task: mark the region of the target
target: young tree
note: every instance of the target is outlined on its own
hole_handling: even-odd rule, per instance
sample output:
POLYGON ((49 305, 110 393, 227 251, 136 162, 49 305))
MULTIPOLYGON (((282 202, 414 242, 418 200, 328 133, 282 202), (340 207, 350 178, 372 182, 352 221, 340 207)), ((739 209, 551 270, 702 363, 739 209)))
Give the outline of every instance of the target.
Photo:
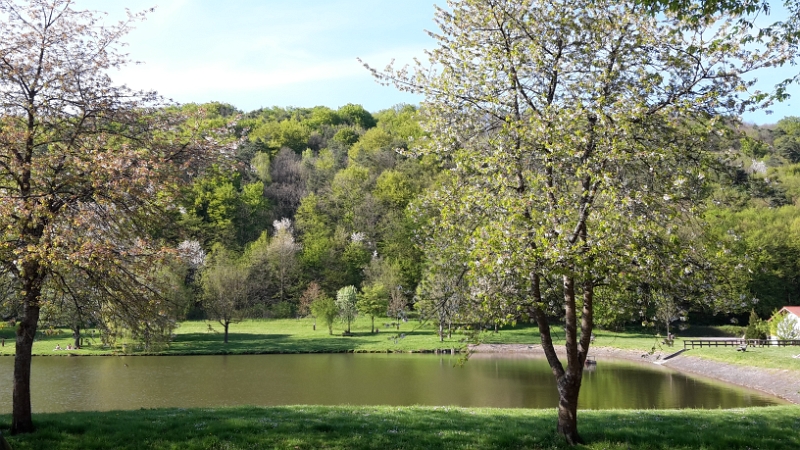
MULTIPOLYGON (((322 290, 317 282, 311 282, 301 296, 298 306, 297 313, 299 318, 305 317, 312 313, 311 310, 311 306, 313 302, 324 295, 322 290)), ((316 315, 315 320, 314 329, 316 326, 316 315)))
POLYGON ((389 301, 389 294, 385 286, 379 282, 362 287, 362 292, 357 299, 356 307, 359 313, 370 316, 371 320, 371 332, 375 333, 374 317, 380 315, 384 315, 387 313, 389 301))
MULTIPOLYGON (((426 201, 441 212, 429 222, 429 238, 449 229, 461 239, 472 296, 488 305, 476 311, 508 311, 503 303, 514 302, 537 320, 545 354, 555 377, 559 395, 558 430, 572 445, 581 442, 577 426, 577 402, 592 330, 596 286, 628 286, 633 280, 709 272, 708 265, 690 258, 691 249, 679 247, 679 220, 699 211, 706 170, 717 159, 705 146, 723 116, 738 113, 759 99, 739 97, 753 85, 746 75, 756 69, 782 64, 793 57, 793 49, 737 25, 737 17, 713 14, 696 21, 682 20, 668 11, 658 15, 636 3, 617 1, 466 0, 436 11, 438 47, 428 53, 430 64, 374 74, 403 88, 424 93, 422 109, 431 137, 417 152, 434 156, 453 172, 456 181, 429 196, 426 201), (566 365, 557 356, 551 335, 548 311, 559 313, 565 328, 566 365), (513 281, 501 289, 482 280, 503 281, 513 281)), ((743 307, 738 296, 708 295, 708 302, 717 308, 743 307)))
POLYGON ((326 295, 322 295, 313 301, 310 306, 311 313, 314 315, 315 319, 319 319, 327 325, 330 335, 333 334, 332 328, 335 320, 339 314, 339 310, 334 300, 330 297, 326 295))
POLYGON ((771 334, 781 340, 794 340, 800 338, 800 324, 795 318, 795 317, 788 313, 779 313, 773 315, 771 319, 770 328, 771 334))
MULTIPOLYGON (((115 50, 119 40, 142 15, 130 15, 127 21, 104 27, 93 12, 75 10, 69 0, 0 0, 0 202, 0 265, 14 277, 19 308, 13 390, 12 433, 33 432, 30 401, 31 348, 38 324, 43 286, 50 281, 69 284, 71 277, 53 277, 57 271, 74 272, 107 294, 111 301, 129 311, 157 311, 159 302, 157 292, 149 288, 150 264, 167 253, 162 246, 147 239, 172 202, 168 189, 175 186, 169 180, 200 170, 196 163, 218 148, 216 142, 197 135, 166 111, 155 109, 157 98, 153 93, 131 91, 113 84, 107 73, 126 63, 128 58, 115 50)), ((147 320, 135 326, 148 327, 147 320)))
POLYGON ((354 286, 350 285, 342 288, 337 292, 335 303, 338 309, 339 316, 342 321, 346 322, 347 325, 346 334, 350 334, 351 330, 351 323, 357 315, 358 311, 356 306, 357 298, 357 292, 354 286))
POLYGON ((217 243, 208 259, 205 269, 201 272, 200 281, 203 291, 203 307, 209 316, 220 323, 224 329, 224 343, 228 343, 229 324, 243 320, 248 304, 248 282, 249 268, 223 247, 217 243))

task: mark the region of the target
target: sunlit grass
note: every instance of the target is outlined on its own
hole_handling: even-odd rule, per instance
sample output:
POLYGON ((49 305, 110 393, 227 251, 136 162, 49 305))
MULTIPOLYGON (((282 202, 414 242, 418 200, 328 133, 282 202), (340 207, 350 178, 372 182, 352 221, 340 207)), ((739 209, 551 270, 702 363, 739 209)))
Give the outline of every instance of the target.
MULTIPOLYGON (((39 333, 32 352, 37 355, 82 355, 135 354, 190 355, 211 354, 300 353, 363 352, 415 352, 463 350, 469 343, 536 345, 540 343, 538 327, 528 324, 471 334, 457 331, 440 342, 433 324, 412 320, 400 323, 399 330, 392 326, 387 326, 389 319, 375 319, 379 333, 371 333, 369 318, 358 318, 352 325, 353 336, 342 336, 343 325, 338 323, 334 327, 334 334, 330 336, 326 327, 318 323, 315 331, 313 319, 248 320, 230 325, 229 343, 223 343, 222 327, 216 322, 194 321, 183 322, 175 331, 175 336, 167 346, 145 349, 139 344, 124 340, 111 347, 104 347, 97 332, 85 331, 85 346, 79 350, 53 350, 58 343, 64 349, 73 342, 70 331, 63 329, 53 330, 55 334, 39 333)), ((800 353, 800 347, 775 347, 751 348, 746 352, 737 352, 735 347, 696 348, 685 354, 733 364, 779 369, 800 370, 800 358, 791 358, 800 353)), ((594 348, 603 347, 666 355, 683 349, 683 339, 679 336, 672 347, 667 346, 655 331, 645 328, 618 332, 596 329, 594 348)), ((0 348, 0 355, 14 355, 13 328, 0 329, 0 337, 6 337, 5 345, 0 348)), ((563 328, 553 327, 553 340, 557 347, 564 344, 563 328)), ((700 333, 719 334, 714 327, 705 327, 700 333)))
MULTIPOLYGON (((15 450, 50 449, 54 450, 131 449, 256 449, 268 448, 311 449, 550 449, 569 448, 555 432, 556 414, 554 410, 429 407, 352 407, 292 406, 288 407, 243 407, 212 409, 172 409, 106 412, 100 413, 77 412, 35 415, 35 422, 40 431, 30 435, 13 436, 8 439, 15 450)), ((579 429, 587 444, 576 448, 597 449, 768 449, 775 450, 800 448, 800 406, 728 410, 610 411, 579 411, 579 429)), ((9 424, 10 416, 0 416, 0 423, 9 424)))

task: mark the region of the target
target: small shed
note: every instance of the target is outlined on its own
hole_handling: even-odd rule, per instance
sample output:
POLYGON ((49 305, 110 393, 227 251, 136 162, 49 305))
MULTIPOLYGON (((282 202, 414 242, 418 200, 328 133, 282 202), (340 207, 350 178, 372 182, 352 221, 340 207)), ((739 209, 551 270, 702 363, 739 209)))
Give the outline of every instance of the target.
POLYGON ((794 327, 798 335, 800 335, 800 306, 785 306, 780 310, 776 314, 771 320, 773 320, 780 316, 785 317, 788 315, 794 322, 794 327))

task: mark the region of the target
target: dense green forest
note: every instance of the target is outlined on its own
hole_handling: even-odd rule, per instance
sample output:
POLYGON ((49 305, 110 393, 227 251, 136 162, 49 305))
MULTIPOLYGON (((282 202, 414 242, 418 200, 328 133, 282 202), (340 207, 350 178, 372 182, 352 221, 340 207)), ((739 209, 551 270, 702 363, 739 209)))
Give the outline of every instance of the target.
MULTIPOLYGON (((171 227, 152 231, 173 244, 181 258, 163 270, 170 284, 170 320, 197 319, 219 320, 226 326, 243 318, 285 318, 324 314, 323 302, 332 302, 342 287, 355 286, 361 313, 402 318, 412 312, 449 328, 456 326, 493 326, 497 323, 529 319, 524 310, 481 315, 481 324, 456 297, 464 282, 458 271, 429 271, 426 260, 431 254, 420 237, 425 220, 424 195, 448 180, 448 163, 415 156, 413 146, 424 138, 421 113, 412 105, 401 105, 371 114, 359 105, 348 104, 336 110, 320 106, 312 108, 273 108, 244 112, 224 103, 180 106, 183 113, 203 112, 199 128, 227 128, 236 151, 224 162, 197 174, 187 174, 178 206, 171 209, 171 227)), ((800 304, 800 117, 787 117, 768 127, 729 122, 713 144, 724 161, 707 187, 706 221, 696 238, 726 244, 723 251, 740 273, 747 273, 740 310, 729 313, 694 307, 677 296, 664 316, 662 300, 637 288, 629 292, 639 300, 613 302, 614 293, 596 315, 599 326, 618 327, 637 322, 660 327, 673 322, 743 322, 752 308, 763 319, 782 306, 800 304)), ((44 315, 50 325, 84 327, 110 321, 54 301, 44 315)), ((2 314, 10 319, 15 313, 7 308, 2 314)), ((115 334, 114 325, 106 324, 110 336, 115 334)), ((462 267, 464 262, 451 261, 454 268, 462 267)))

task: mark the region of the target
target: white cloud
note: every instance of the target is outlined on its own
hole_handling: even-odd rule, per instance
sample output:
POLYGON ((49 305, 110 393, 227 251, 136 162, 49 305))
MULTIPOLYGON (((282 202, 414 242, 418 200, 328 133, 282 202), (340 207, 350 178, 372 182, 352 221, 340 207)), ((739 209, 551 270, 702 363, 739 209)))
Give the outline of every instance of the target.
MULTIPOLYGON (((194 96, 201 99, 207 91, 222 92, 260 91, 288 87, 305 83, 333 81, 349 78, 363 78, 367 71, 355 57, 315 62, 285 60, 274 65, 265 63, 260 67, 226 64, 220 61, 210 61, 188 66, 171 65, 163 62, 135 65, 124 68, 113 77, 117 83, 125 84, 134 89, 154 89, 169 97, 194 96)), ((377 54, 367 55, 361 59, 377 67, 382 67, 394 57, 400 62, 410 61, 413 56, 421 54, 421 50, 407 48, 385 51, 377 54)))

